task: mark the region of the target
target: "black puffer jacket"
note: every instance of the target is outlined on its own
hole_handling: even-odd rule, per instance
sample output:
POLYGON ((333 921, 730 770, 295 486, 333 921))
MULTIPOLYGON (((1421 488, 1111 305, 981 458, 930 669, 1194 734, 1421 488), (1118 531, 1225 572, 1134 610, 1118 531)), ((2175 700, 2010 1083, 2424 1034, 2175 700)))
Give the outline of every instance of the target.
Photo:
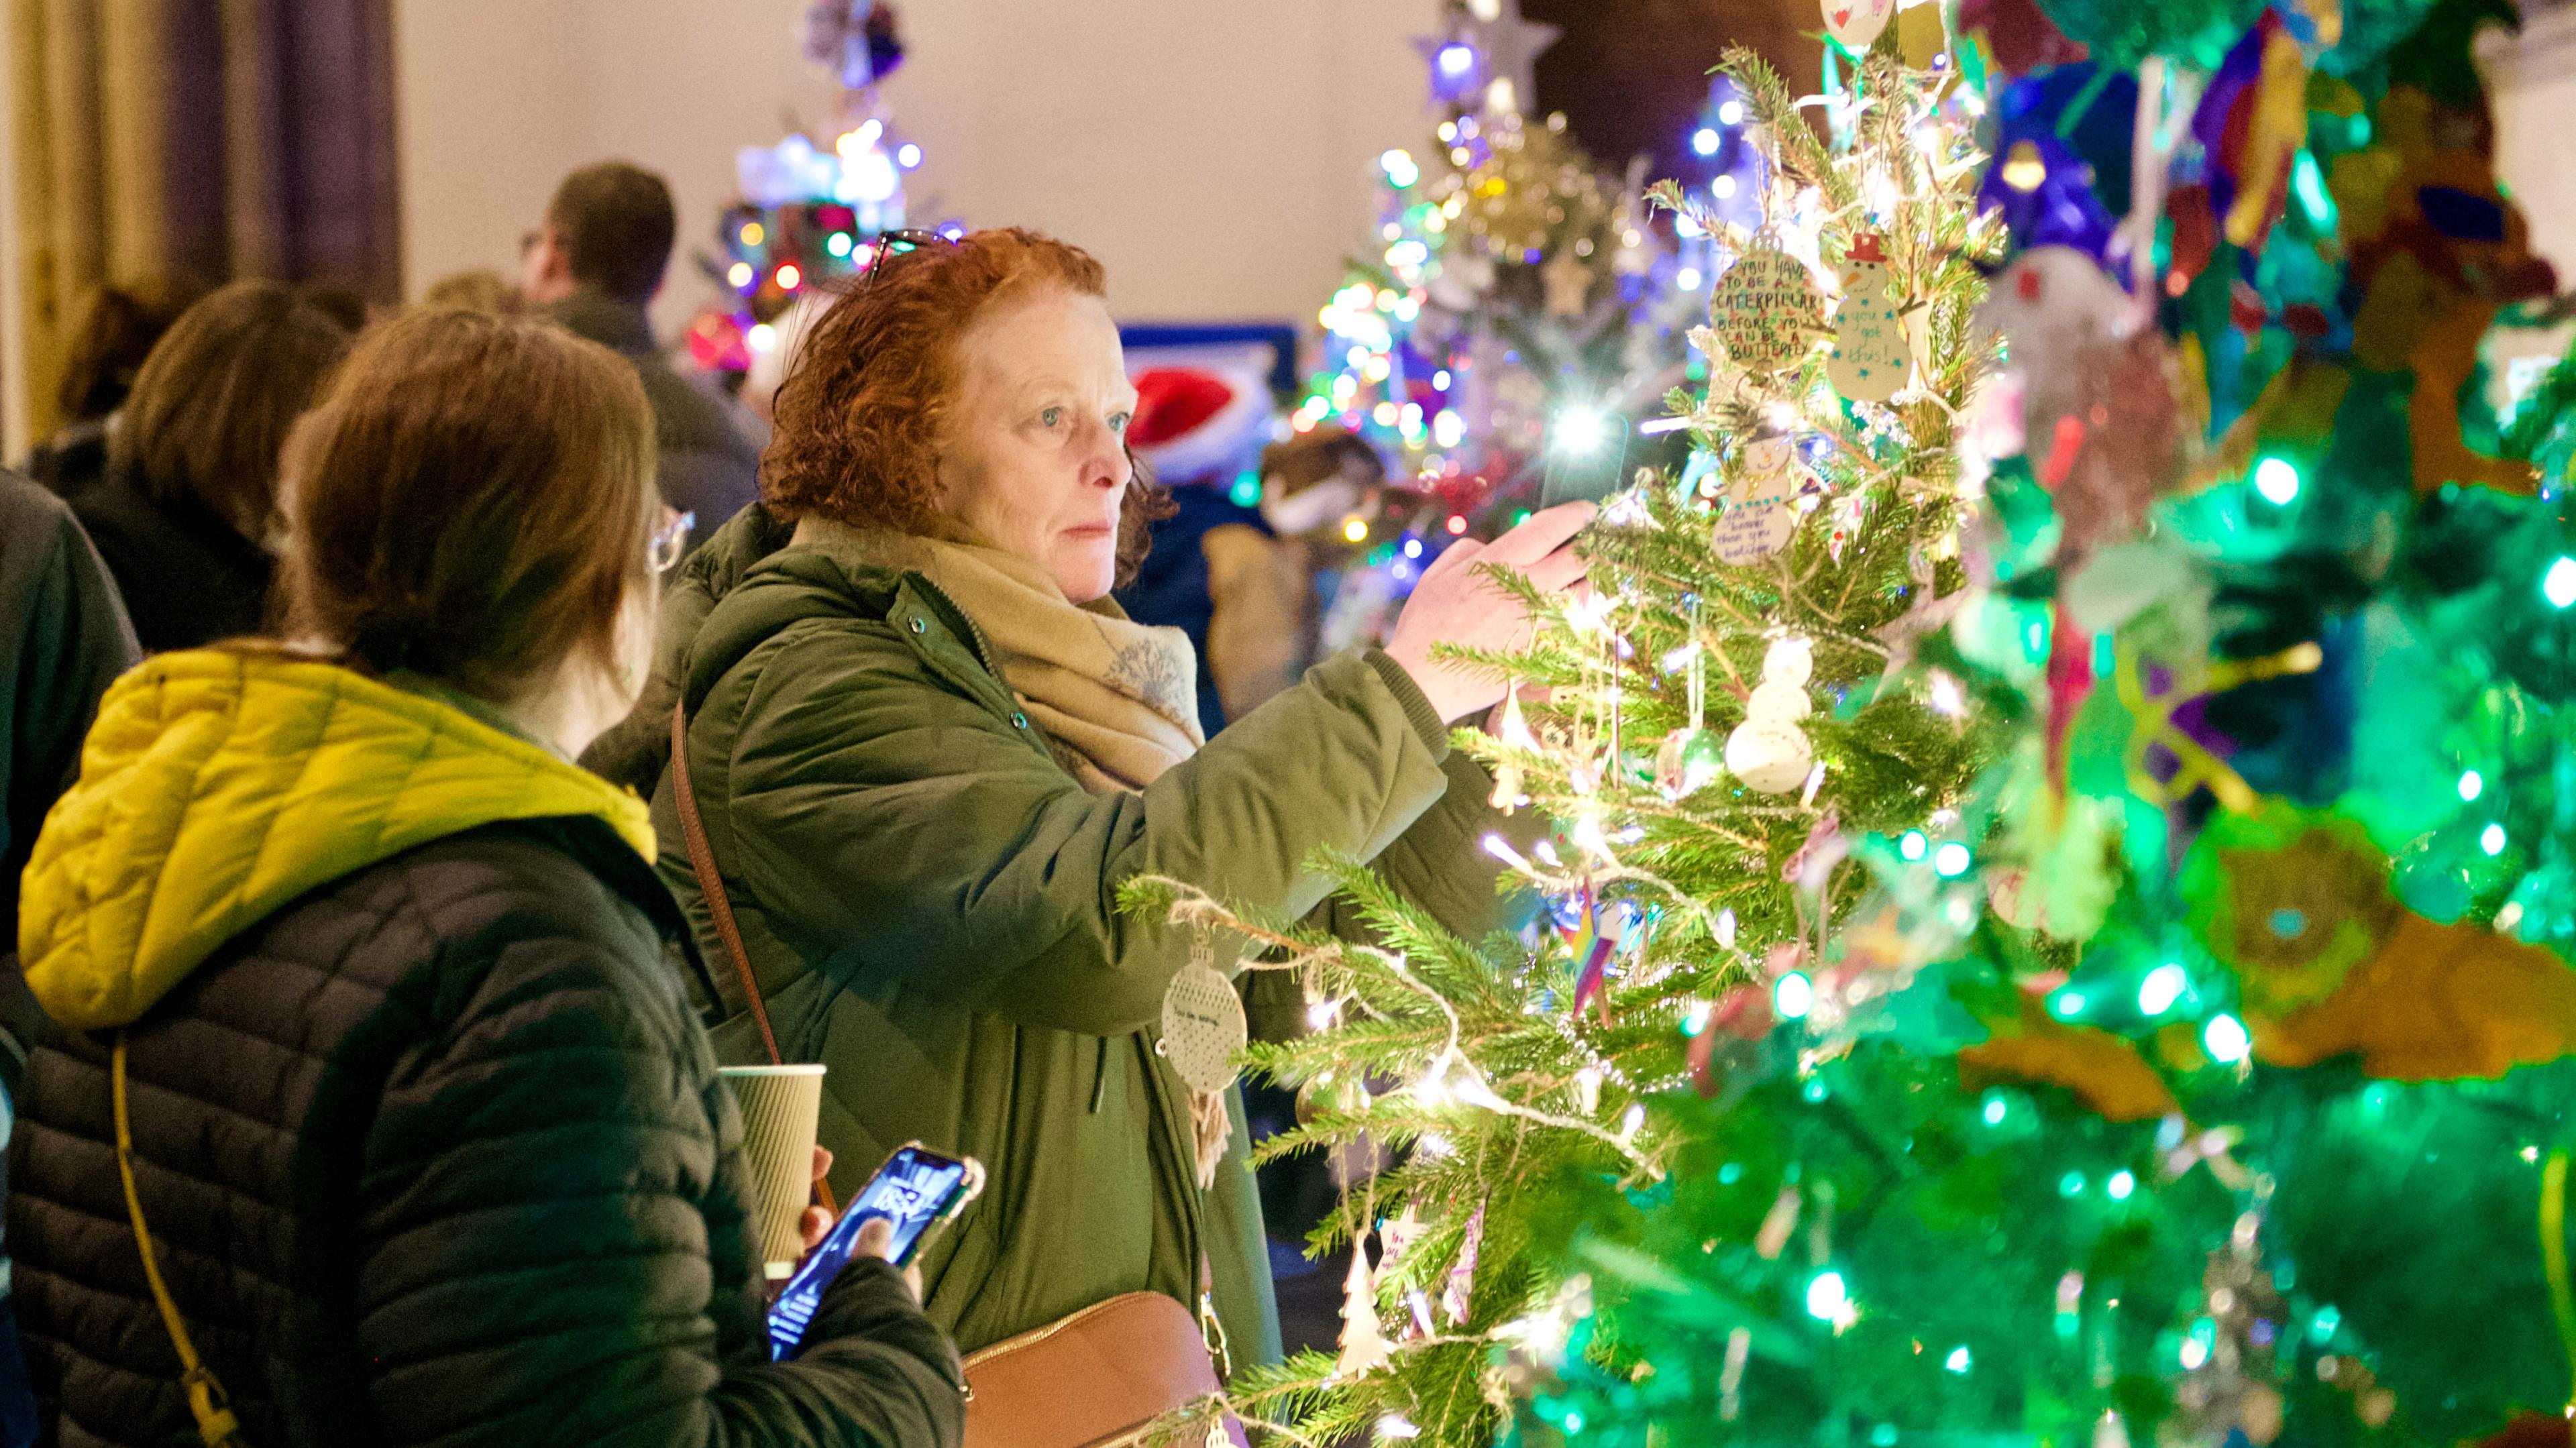
MULTIPOLYGON (((443 835, 308 890, 217 946, 129 1027, 131 1112, 140 1192, 174 1297, 256 1448, 340 1445, 955 1445, 963 1418, 956 1356, 883 1263, 855 1264, 827 1294, 798 1361, 768 1362, 746 1214, 739 1118, 666 953, 687 931, 634 845, 600 817, 502 820, 443 835)), ((174 1350, 148 1295, 111 1148, 108 1032, 61 1032, 32 1057, 12 1156, 8 1230, 40 1394, 62 1445, 195 1443, 174 1350)), ((86 947, 57 926, 85 881, 136 876, 116 850, 114 742, 146 707, 176 715, 205 653, 156 659, 110 695, 83 783, 49 827, 30 878, 23 938, 37 994, 60 1015, 88 1010, 71 975, 86 947)), ((404 784, 383 793, 431 810, 471 721, 450 713, 404 784)), ((157 871, 168 894, 224 868, 188 851, 187 825, 157 871)), ((343 674, 328 708, 337 731, 379 686, 343 674)), ((243 739, 275 682, 254 672, 230 706, 243 739)), ((541 770, 493 798, 578 788, 541 770)), ((114 932, 112 896, 89 905, 95 936, 114 932)), ((277 855, 289 831, 274 823, 262 832, 277 855)), ((164 744, 202 718, 163 725, 164 744)), ((381 830, 416 827, 388 810, 381 830)), ((229 772, 219 753, 199 777, 229 772)))

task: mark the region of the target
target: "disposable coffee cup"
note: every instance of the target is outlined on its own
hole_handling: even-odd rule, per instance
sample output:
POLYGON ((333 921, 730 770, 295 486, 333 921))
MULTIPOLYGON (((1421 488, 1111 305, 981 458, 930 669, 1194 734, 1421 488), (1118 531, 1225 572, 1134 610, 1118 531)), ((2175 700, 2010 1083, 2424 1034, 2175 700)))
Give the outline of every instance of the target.
POLYGON ((825 1067, 819 1063, 723 1067, 720 1072, 735 1096, 744 1124, 744 1152, 750 1180, 750 1208, 755 1238, 771 1278, 788 1276, 804 1251, 799 1222, 813 1195, 813 1164, 825 1067))

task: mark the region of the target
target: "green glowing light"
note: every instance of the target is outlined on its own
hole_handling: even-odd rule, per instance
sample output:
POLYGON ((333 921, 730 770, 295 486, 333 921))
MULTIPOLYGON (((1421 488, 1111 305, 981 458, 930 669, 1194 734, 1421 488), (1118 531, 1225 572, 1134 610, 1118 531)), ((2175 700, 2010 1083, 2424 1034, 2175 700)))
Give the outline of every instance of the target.
POLYGON ((2234 1064, 2245 1059, 2250 1051, 2250 1037, 2243 1023, 2231 1015, 2222 1013, 2210 1019, 2203 1031, 2203 1045, 2213 1059, 2222 1064, 2234 1064))
POLYGON ((2254 475, 2255 490, 2266 501, 2277 507, 2285 507, 2295 500, 2301 490, 2301 479, 2295 466, 2284 459, 2267 457, 2256 467, 2254 475))
POLYGON ((1909 830, 1900 837, 1898 845, 1901 858, 1908 862, 1921 862, 1929 851, 1928 839, 1921 830, 1909 830))
POLYGON ((1947 1371, 1957 1374, 1966 1374, 1972 1369, 1973 1358, 1969 1348, 1963 1345, 1954 1348, 1945 1358, 1944 1366, 1947 1371))
POLYGON ((2464 802, 2472 802, 2478 799, 2483 791, 2483 779, 2479 771, 2472 769, 2462 772, 2457 784, 2458 797, 2464 802))
POLYGON ((2551 564, 2542 581, 2542 590, 2545 598, 2554 608, 2562 610, 2576 604, 2576 557, 2560 555, 2551 564))
POLYGON ((1807 1015, 1813 1003, 1813 986, 1809 978, 1801 973, 1792 972, 1781 977, 1774 987, 1774 1010, 1783 1019, 1801 1019, 1807 1015))
POLYGON ((1952 840, 1941 845, 1933 854, 1933 862, 1936 873, 1945 878, 1955 878, 1966 873, 1973 862, 1972 853, 1965 844, 1952 840))
POLYGON ((1838 1318, 1849 1309, 1850 1301, 1845 1280, 1839 1272, 1827 1270, 1812 1278, 1805 1292, 1805 1305, 1811 1316, 1828 1321, 1838 1318))
POLYGON ((2008 1104, 2000 1095, 1990 1095, 1985 1102, 1982 1111, 1983 1120, 1990 1126, 1998 1126, 2003 1123, 2008 1113, 2008 1104))
POLYGON ((2479 838, 2480 849, 2490 857, 2501 854, 2507 843, 2507 832, 2500 823, 2490 823, 2482 831, 2479 838))
POLYGON ((2188 990, 2188 975, 2179 963, 2167 962, 2149 971, 2142 981, 2138 992, 2138 1003, 2141 1013, 2153 1017, 2170 1010, 2188 990))
POLYGON ((2114 1200, 2126 1200, 2133 1194, 2136 1184, 2135 1175, 2125 1169, 2112 1175, 2106 1182, 2106 1192, 2114 1200))

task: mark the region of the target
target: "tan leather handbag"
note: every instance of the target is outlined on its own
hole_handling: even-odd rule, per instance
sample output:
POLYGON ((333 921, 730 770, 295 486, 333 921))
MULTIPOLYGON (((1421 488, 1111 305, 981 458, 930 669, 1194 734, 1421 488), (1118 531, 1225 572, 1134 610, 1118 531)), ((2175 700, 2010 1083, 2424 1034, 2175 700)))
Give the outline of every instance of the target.
MULTIPOLYGON (((1188 1308, 1163 1292, 1139 1291, 1116 1296, 1049 1324, 979 1350, 964 1359, 969 1388, 964 1448, 1117 1448, 1142 1441, 1146 1429, 1162 1415, 1218 1392, 1219 1384, 1198 1322, 1188 1308)), ((1241 1427, 1229 1418, 1224 1431, 1237 1448, 1246 1443, 1241 1427)))
MULTIPOLYGON (((965 1448, 1117 1448, 1139 1442, 1156 1419, 1217 1393, 1220 1385, 1203 1325, 1187 1306, 1165 1293, 1138 1290, 1092 1305, 1049 1324, 983 1348, 964 1359, 968 1390, 965 1448)), ((777 1042, 705 833, 687 768, 685 706, 675 706, 672 718, 672 775, 689 859, 719 936, 735 967, 771 1061, 779 1061, 777 1042)), ((1229 1418, 1223 1431, 1236 1448, 1246 1448, 1241 1426, 1229 1418)))

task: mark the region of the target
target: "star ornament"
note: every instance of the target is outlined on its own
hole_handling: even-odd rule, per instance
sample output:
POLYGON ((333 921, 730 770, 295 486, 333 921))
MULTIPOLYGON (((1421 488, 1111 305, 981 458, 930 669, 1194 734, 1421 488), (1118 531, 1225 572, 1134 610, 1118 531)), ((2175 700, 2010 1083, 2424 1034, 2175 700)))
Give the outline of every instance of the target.
POLYGON ((1484 58, 1484 93, 1491 109, 1531 110, 1535 96, 1534 70, 1536 58, 1561 36, 1560 27, 1524 20, 1520 13, 1520 0, 1483 0, 1469 7, 1470 13, 1461 26, 1462 37, 1484 58), (1501 94, 1501 85, 1508 81, 1509 94, 1501 94))

